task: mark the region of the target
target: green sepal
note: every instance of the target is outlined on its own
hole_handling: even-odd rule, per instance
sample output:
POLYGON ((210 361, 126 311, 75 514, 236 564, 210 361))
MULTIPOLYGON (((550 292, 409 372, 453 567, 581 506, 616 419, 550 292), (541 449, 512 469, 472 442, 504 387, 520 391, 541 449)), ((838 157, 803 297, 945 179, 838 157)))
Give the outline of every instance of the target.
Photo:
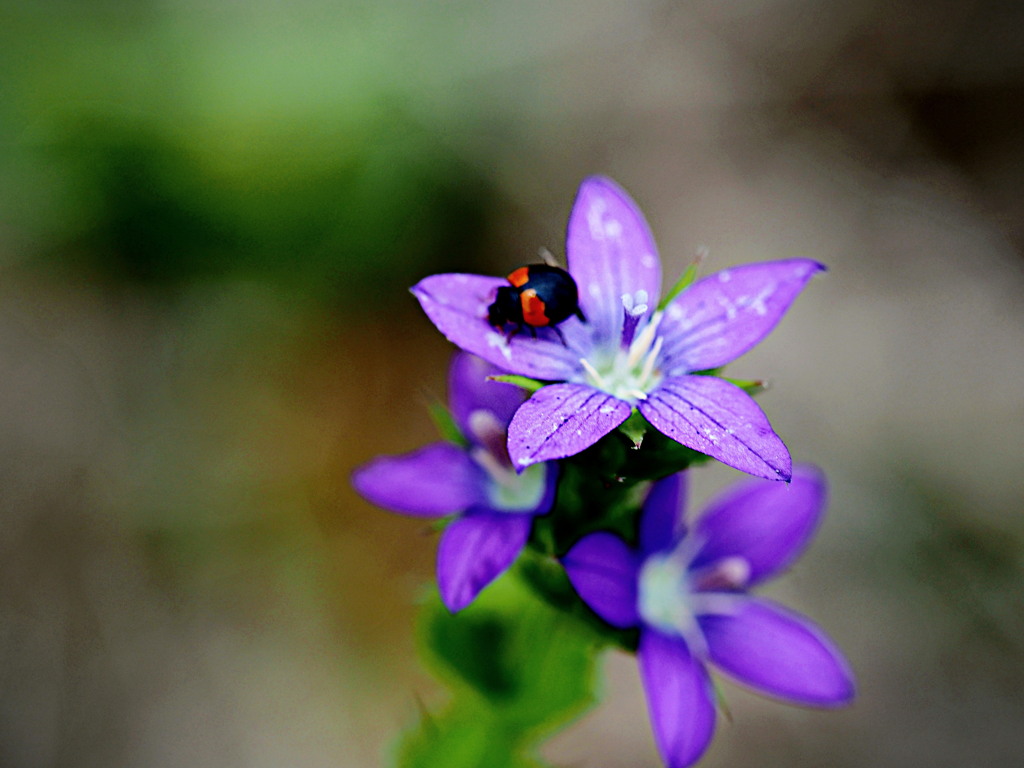
POLYGON ((731 709, 728 705, 725 695, 718 680, 713 676, 709 676, 712 684, 716 707, 722 714, 725 719, 729 722, 733 722, 733 718, 731 709))
POLYGON ((727 377, 720 377, 746 391, 749 395, 755 395, 767 389, 767 383, 763 380, 754 380, 738 379, 727 377))
POLYGON ((562 557, 581 537, 598 530, 609 530, 628 540, 632 539, 639 492, 635 481, 624 478, 622 474, 628 455, 635 450, 631 441, 616 429, 581 453, 559 462, 559 482, 555 509, 549 514, 535 518, 530 543, 534 550, 547 556, 562 557))
POLYGON ((671 301, 696 280, 698 273, 701 259, 698 259, 688 265, 683 274, 662 299, 658 305, 657 310, 662 311, 666 308, 671 301))
POLYGON ((643 417, 636 408, 633 408, 631 414, 627 419, 618 429, 632 442, 635 447, 639 447, 641 444, 649 426, 648 422, 643 417))
POLYGON ((522 388, 532 393, 547 385, 547 382, 534 379, 525 376, 512 374, 501 374, 486 377, 488 380, 512 384, 522 388))
POLYGON ((647 480, 656 480, 705 462, 710 461, 710 457, 683 445, 650 427, 640 447, 628 453, 622 471, 623 476, 635 482, 647 480))
POLYGON ((713 376, 721 378, 739 387, 751 395, 755 395, 767 389, 767 383, 763 380, 740 379, 723 376, 720 374, 724 370, 724 366, 695 372, 692 375, 713 376))
POLYGON ((434 400, 427 404, 429 415, 442 439, 463 447, 468 447, 468 442, 462 433, 449 409, 439 401, 434 400))

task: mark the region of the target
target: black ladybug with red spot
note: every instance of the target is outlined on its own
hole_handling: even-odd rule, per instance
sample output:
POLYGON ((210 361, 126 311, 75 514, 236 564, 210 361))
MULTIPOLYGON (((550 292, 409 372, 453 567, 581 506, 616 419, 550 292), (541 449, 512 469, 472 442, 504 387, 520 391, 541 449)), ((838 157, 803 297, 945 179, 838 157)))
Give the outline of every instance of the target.
POLYGON ((509 338, 527 327, 535 339, 537 328, 550 328, 565 342, 557 325, 572 316, 578 317, 583 323, 587 321, 580 308, 577 285, 569 273, 561 268, 546 264, 532 264, 517 268, 506 277, 511 285, 498 287, 494 301, 488 306, 488 323, 499 329, 504 329, 507 324, 515 325, 509 338))

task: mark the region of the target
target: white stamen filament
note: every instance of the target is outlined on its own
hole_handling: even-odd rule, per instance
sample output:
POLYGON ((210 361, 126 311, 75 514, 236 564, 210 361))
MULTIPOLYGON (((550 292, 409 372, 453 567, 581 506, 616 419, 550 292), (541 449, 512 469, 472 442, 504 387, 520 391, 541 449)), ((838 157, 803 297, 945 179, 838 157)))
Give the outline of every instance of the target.
POLYGON ((496 483, 503 486, 508 486, 515 480, 516 476, 515 472, 511 467, 503 465, 503 463, 488 450, 482 447, 476 447, 471 450, 472 459, 485 470, 490 478, 496 483))
POLYGON ((580 362, 589 376, 597 386, 602 389, 606 389, 608 385, 604 378, 601 375, 587 359, 581 357, 580 362))
POLYGON ((653 373, 654 366, 663 344, 664 337, 660 336, 654 341, 653 346, 646 358, 640 377, 640 381, 648 381, 653 373))
POLYGON ((639 363, 641 359, 650 349, 662 316, 662 312, 658 312, 652 317, 650 321, 634 340, 630 347, 626 365, 630 368, 635 368, 639 363))

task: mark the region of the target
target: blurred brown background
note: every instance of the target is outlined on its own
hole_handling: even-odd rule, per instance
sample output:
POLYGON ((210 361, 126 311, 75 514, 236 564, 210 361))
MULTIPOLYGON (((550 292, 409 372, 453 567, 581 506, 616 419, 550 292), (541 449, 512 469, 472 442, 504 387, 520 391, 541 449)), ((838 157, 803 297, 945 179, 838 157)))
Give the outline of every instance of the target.
MULTIPOLYGON (((829 264, 770 340, 729 370, 775 383, 760 400, 796 457, 824 465, 835 489, 829 516, 811 553, 769 592, 816 618, 847 651, 860 679, 854 708, 825 714, 780 706, 728 686, 731 709, 703 766, 1018 766, 1024 754, 1024 312, 1020 299, 1024 276, 1024 4, 1005 1, 812 3, 807 0, 486 2, 97 2, 7 2, 0 6, 0 736, 0 766, 41 767, 257 768, 384 765, 390 739, 417 716, 417 698, 441 700, 415 662, 411 624, 419 590, 431 577, 434 541, 419 523, 369 508, 347 486, 351 468, 379 452, 403 452, 434 438, 424 405, 442 392, 449 348, 419 312, 407 286, 436 270, 501 273, 547 247, 560 255, 566 216, 581 177, 606 172, 630 190, 649 216, 671 280, 703 245, 710 249, 708 271, 747 261, 807 255, 829 264)), ((605 702, 546 750, 559 764, 611 768, 657 765, 632 658, 609 658, 605 702)), ((739 474, 723 468, 701 472, 695 504, 739 474)))

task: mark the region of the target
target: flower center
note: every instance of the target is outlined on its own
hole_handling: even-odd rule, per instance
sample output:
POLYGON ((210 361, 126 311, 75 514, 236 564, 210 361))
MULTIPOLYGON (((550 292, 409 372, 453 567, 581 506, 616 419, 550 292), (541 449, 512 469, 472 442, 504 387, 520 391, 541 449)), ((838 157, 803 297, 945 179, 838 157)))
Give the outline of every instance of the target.
POLYGON ((478 446, 470 452, 474 459, 487 473, 489 481, 487 489, 488 499, 493 509, 509 513, 532 512, 538 508, 544 497, 547 485, 547 475, 548 467, 542 463, 529 466, 519 473, 495 459, 493 454, 478 446))
POLYGON ((636 298, 623 296, 624 319, 621 343, 613 352, 600 351, 590 359, 582 358, 580 362, 586 373, 586 383, 632 404, 647 398, 647 394, 660 383, 662 376, 657 364, 664 339, 656 333, 663 313, 657 311, 637 333, 640 320, 647 310, 645 293, 641 290, 636 298))
POLYGON ((645 623, 666 633, 683 637, 689 641, 701 634, 696 619, 695 607, 692 600, 694 590, 689 578, 687 561, 673 552, 668 554, 652 555, 644 563, 640 571, 638 587, 638 610, 645 623))
POLYGON ((749 561, 739 556, 726 557, 696 570, 691 568, 692 562, 700 550, 703 543, 698 537, 688 536, 682 539, 673 551, 650 555, 641 567, 638 582, 638 610, 644 622, 655 629, 684 639, 694 654, 706 654, 706 642, 697 620, 700 615, 732 613, 735 605, 734 593, 745 588, 751 572, 749 561))
POLYGON ((476 444, 470 449, 471 456, 488 476, 487 495, 493 509, 510 512, 531 512, 539 506, 545 494, 547 483, 547 468, 543 464, 531 465, 518 474, 513 467, 507 451, 507 437, 505 427, 492 412, 485 410, 474 410, 468 418, 469 436, 476 444))

